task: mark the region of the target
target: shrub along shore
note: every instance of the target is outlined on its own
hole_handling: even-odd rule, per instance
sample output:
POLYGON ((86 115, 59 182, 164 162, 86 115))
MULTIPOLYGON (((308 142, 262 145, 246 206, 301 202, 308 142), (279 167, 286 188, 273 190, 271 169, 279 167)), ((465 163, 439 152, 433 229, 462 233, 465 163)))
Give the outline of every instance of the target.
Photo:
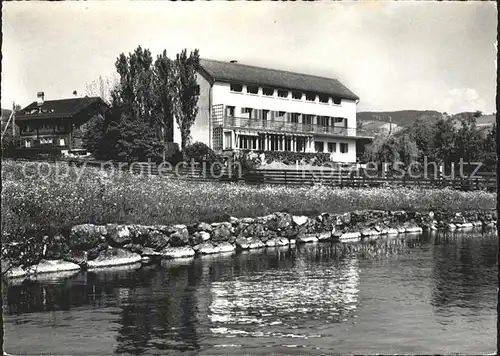
POLYGON ((366 238, 376 238, 383 235, 396 235, 410 233, 420 233, 424 230, 494 228, 496 224, 496 211, 484 212, 449 213, 390 211, 355 211, 342 214, 323 213, 315 217, 295 216, 288 213, 279 212, 256 218, 239 218, 231 217, 228 221, 209 224, 205 222, 183 225, 122 225, 114 224, 100 225, 86 224, 73 226, 68 236, 59 236, 44 243, 40 257, 41 262, 29 268, 15 267, 8 272, 7 276, 15 278, 33 274, 56 272, 77 272, 81 269, 93 269, 134 264, 138 266, 167 259, 187 258, 199 255, 222 253, 229 253, 239 250, 284 246, 321 241, 339 242, 356 241, 366 238))

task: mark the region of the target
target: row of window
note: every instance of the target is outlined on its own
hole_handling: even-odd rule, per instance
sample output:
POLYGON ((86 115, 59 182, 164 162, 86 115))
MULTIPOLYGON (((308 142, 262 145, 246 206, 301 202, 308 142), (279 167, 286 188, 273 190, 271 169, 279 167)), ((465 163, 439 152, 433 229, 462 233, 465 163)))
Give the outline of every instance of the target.
MULTIPOLYGON (((290 113, 283 111, 274 111, 262 109, 258 109, 243 107, 241 110, 241 114, 246 115, 250 118, 265 120, 273 120, 277 118, 282 118, 286 121, 292 123, 315 124, 322 126, 334 126, 347 127, 347 119, 342 117, 334 117, 297 113, 290 113)), ((235 117, 235 106, 226 106, 226 117, 235 117)))
MULTIPOLYGON (((337 143, 335 142, 327 142, 327 149, 329 153, 333 153, 337 152, 337 143)), ((316 142, 315 143, 315 151, 318 152, 324 152, 324 142, 318 141, 316 142)), ((348 153, 348 144, 346 143, 339 143, 340 154, 341 153, 348 153)))
POLYGON ((42 113, 46 114, 47 113, 53 113, 54 111, 54 109, 37 108, 33 108, 33 109, 25 111, 24 114, 27 115, 42 113))
MULTIPOLYGON (((283 89, 276 89, 269 87, 262 87, 262 95, 271 97, 275 95, 275 91, 278 98, 286 98, 286 99, 290 97, 295 100, 303 100, 303 97, 305 97, 305 101, 316 102, 316 97, 320 103, 326 104, 330 103, 330 98, 332 99, 332 103, 336 105, 341 105, 341 98, 337 97, 331 97, 326 94, 319 94, 312 92, 291 91, 283 89)), ((237 93, 243 93, 243 85, 234 83, 230 83, 230 91, 237 93)), ((246 93, 255 95, 259 94, 259 86, 246 85, 246 93)))
MULTIPOLYGON (((237 148, 242 149, 258 150, 281 151, 306 152, 306 137, 295 137, 294 141, 291 136, 286 136, 269 134, 267 143, 267 147, 266 145, 264 137, 251 135, 238 135, 237 148)), ((224 149, 232 149, 232 133, 228 131, 229 132, 224 132, 224 149)), ((315 141, 315 152, 325 152, 325 142, 319 141, 315 141)), ((329 153, 337 153, 337 142, 327 142, 327 149, 329 153)), ((348 154, 348 143, 339 143, 339 152, 343 154, 348 154)))
MULTIPOLYGON (((29 148, 30 148, 37 145, 46 145, 48 144, 53 145, 54 143, 54 139, 52 138, 41 138, 38 140, 34 140, 28 139, 24 140, 24 147, 29 148)), ((59 146, 65 146, 67 141, 63 138, 59 138, 56 142, 57 142, 59 146)))
POLYGON ((21 127, 21 132, 24 133, 29 133, 37 131, 35 130, 46 132, 46 131, 51 132, 55 130, 56 131, 63 131, 65 130, 65 126, 61 124, 62 125, 50 125, 44 124, 36 127, 34 126, 26 125, 21 127))

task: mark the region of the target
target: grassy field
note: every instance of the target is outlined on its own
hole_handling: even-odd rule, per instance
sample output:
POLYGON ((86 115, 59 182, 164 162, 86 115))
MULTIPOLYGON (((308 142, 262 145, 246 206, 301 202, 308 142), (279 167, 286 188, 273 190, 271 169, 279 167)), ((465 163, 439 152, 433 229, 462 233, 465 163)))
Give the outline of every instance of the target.
POLYGON ((278 211, 309 215, 325 212, 342 212, 366 209, 401 210, 476 210, 491 209, 496 206, 496 195, 480 191, 464 192, 449 190, 429 190, 402 188, 336 189, 318 186, 312 187, 260 187, 229 183, 204 183, 180 181, 157 176, 149 177, 134 176, 126 173, 111 176, 96 168, 70 169, 63 163, 57 164, 43 163, 43 164, 2 161, 2 234, 25 234, 29 232, 53 235, 76 224, 87 223, 101 224, 108 223, 164 224, 220 221, 230 216, 259 216, 278 211))

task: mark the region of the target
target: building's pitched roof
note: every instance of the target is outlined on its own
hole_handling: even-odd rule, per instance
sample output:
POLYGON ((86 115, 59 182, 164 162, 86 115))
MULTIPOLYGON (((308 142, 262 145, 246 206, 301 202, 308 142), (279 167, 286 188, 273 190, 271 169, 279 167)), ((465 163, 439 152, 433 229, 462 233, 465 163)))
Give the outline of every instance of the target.
POLYGON ((280 70, 264 68, 237 63, 233 63, 206 59, 200 59, 200 66, 213 80, 217 81, 230 82, 263 86, 271 86, 276 88, 293 89, 307 92, 310 91, 353 100, 357 100, 360 98, 336 79, 322 77, 280 70))
POLYGON ((106 105, 100 97, 84 97, 82 98, 77 98, 53 100, 47 100, 40 106, 38 106, 37 102, 33 102, 21 110, 16 113, 16 120, 23 119, 50 118, 54 118, 71 117, 88 108, 95 105, 106 105))

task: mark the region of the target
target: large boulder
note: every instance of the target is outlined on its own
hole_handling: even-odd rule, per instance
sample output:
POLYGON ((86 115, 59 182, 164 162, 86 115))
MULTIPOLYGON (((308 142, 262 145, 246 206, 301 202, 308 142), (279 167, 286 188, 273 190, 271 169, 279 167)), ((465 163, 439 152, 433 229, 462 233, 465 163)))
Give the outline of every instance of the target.
POLYGON ((274 231, 280 231, 285 229, 292 225, 293 221, 292 215, 287 213, 279 212, 272 214, 267 217, 266 225, 269 230, 274 231))
POLYGON ((236 238, 235 243, 236 248, 241 250, 245 250, 250 248, 250 244, 247 238, 240 236, 236 238))
POLYGON ((176 230, 169 236, 170 240, 170 246, 175 247, 185 246, 189 244, 189 233, 187 227, 184 225, 175 225, 172 227, 176 230))
POLYGON ((192 246, 194 246, 202 243, 210 239, 210 233, 209 233, 205 231, 195 231, 189 238, 189 244, 192 246))
POLYGON ((157 258, 162 256, 162 252, 154 250, 153 248, 147 247, 143 247, 141 250, 140 254, 143 258, 146 257, 153 258, 157 258))
POLYGON ((181 247, 168 247, 161 251, 162 256, 169 259, 178 258, 191 257, 195 255, 195 253, 194 249, 189 246, 183 246, 181 247))
POLYGON ((112 246, 121 247, 126 244, 130 243, 132 240, 132 234, 128 226, 124 225, 108 224, 107 226, 108 236, 108 240, 112 246))
POLYGON ((231 227, 224 224, 219 224, 221 225, 216 226, 211 234, 213 243, 214 242, 226 242, 230 239, 231 235, 231 227))
POLYGON ((251 224, 255 222, 255 219, 250 217, 244 217, 246 218, 241 218, 240 221, 240 225, 241 223, 246 224, 251 224))
POLYGON ((249 245, 249 249, 255 249, 265 247, 265 243, 260 240, 259 238, 255 237, 252 237, 248 238, 249 245))
POLYGON ((124 265, 131 264, 140 263, 142 258, 140 254, 130 252, 123 249, 110 247, 108 249, 101 251, 96 259, 87 262, 87 268, 91 269, 124 265))
POLYGON ((96 247, 87 251, 86 257, 87 261, 96 259, 99 255, 101 251, 105 250, 109 247, 107 243, 101 243, 96 247))
POLYGON ((149 247, 154 249, 155 251, 159 251, 166 247, 169 243, 170 241, 170 237, 164 233, 157 230, 152 230, 154 231, 149 232, 147 239, 145 240, 143 244, 145 247, 149 247))
POLYGON ((268 238, 268 237, 270 233, 264 225, 260 222, 254 222, 246 227, 242 232, 241 235, 245 237, 253 237, 261 239, 262 238, 268 238))
POLYGON ((208 254, 212 254, 220 252, 220 250, 210 242, 205 242, 201 244, 193 247, 193 248, 196 254, 200 254, 203 255, 208 254))
POLYGON ((217 248, 219 253, 223 253, 232 252, 236 249, 234 245, 228 242, 223 242, 219 244, 215 247, 217 248))
POLYGON ((68 247, 73 250, 77 249, 80 250, 85 250, 93 248, 105 241, 105 236, 107 233, 106 227, 90 224, 83 224, 81 225, 77 225, 72 227, 68 238, 68 247))
POLYGON ((307 221, 309 219, 305 216, 293 216, 292 219, 293 223, 298 226, 304 225, 307 221))
POLYGON ((287 238, 281 237, 274 237, 276 238, 272 238, 266 241, 265 245, 268 247, 284 246, 288 246, 289 245, 289 241, 287 238))
POLYGON ((15 267, 9 270, 6 274, 6 278, 15 278, 24 277, 29 275, 48 274, 58 274, 64 272, 72 272, 76 273, 81 270, 79 265, 71 262, 60 260, 41 260, 38 264, 24 268, 20 267, 15 267))
POLYGON ((281 231, 279 231, 278 236, 280 236, 289 239, 294 238, 298 235, 300 226, 295 225, 291 225, 285 229, 281 231))
POLYGON ((196 229, 198 230, 196 231, 204 231, 209 233, 213 231, 213 227, 209 224, 204 222, 202 222, 198 224, 196 229))

